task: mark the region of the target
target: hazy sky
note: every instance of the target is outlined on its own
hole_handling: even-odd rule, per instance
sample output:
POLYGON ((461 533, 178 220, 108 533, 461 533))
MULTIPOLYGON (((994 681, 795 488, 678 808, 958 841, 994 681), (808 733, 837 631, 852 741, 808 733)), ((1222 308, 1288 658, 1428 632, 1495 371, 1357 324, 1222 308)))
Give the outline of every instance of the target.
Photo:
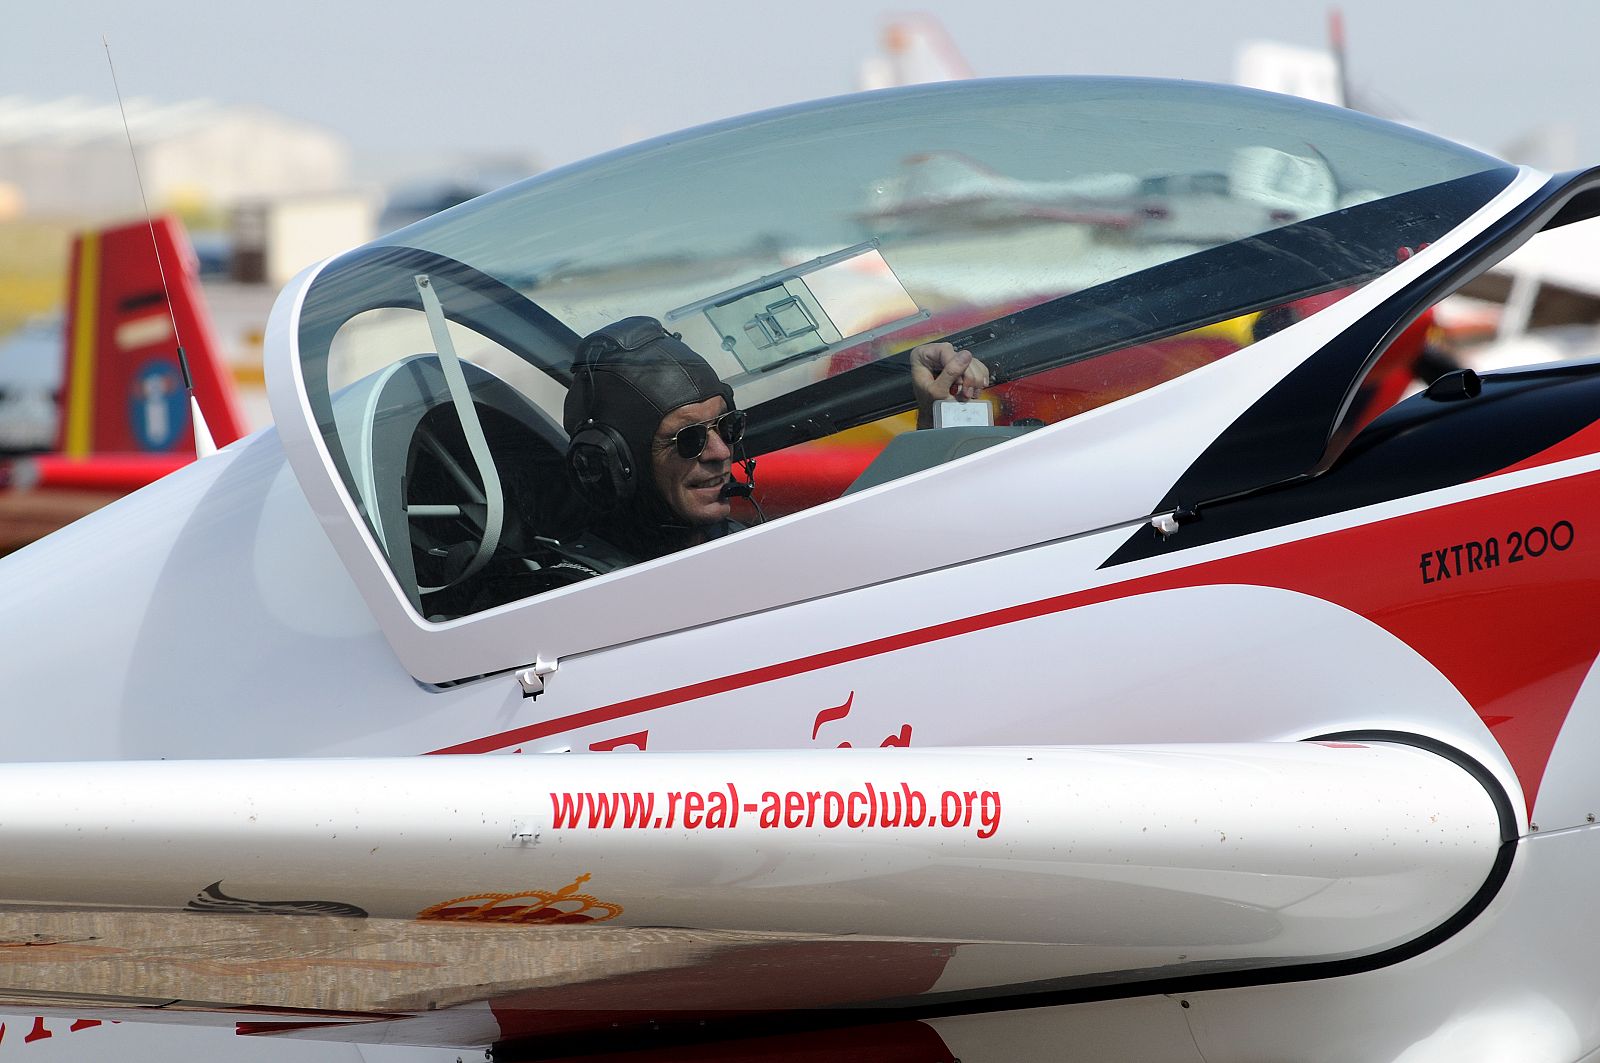
MULTIPOLYGON (((630 140, 773 105, 850 91, 890 12, 862 0, 815 0, 777 5, 738 0, 655 2, 464 0, 296 0, 202 5, 194 0, 0 0, 0 96, 112 98, 101 35, 111 44, 124 95, 168 102, 199 97, 230 103, 258 103, 343 133, 361 156, 428 169, 453 152, 533 154, 550 164, 570 161, 630 140)), ((1594 50, 1600 45, 1600 3, 1593 0, 1456 0, 1450 3, 1344 0, 1351 80, 1356 89, 1436 132, 1498 152, 1532 127, 1564 123, 1576 130, 1576 165, 1600 161, 1600 84, 1594 50)), ((942 21, 978 75, 1105 72, 1227 81, 1238 42, 1251 37, 1322 46, 1328 37, 1325 5, 1274 0, 1121 0, 1115 3, 981 1, 921 4, 942 21)))

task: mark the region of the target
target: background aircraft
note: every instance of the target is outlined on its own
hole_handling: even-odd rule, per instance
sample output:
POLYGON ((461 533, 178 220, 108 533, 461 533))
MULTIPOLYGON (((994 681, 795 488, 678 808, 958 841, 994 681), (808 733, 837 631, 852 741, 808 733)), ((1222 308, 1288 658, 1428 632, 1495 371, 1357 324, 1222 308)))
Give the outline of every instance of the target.
MULTIPOLYGON (((1467 364, 1480 371, 1600 354, 1600 226, 1585 222, 1540 234, 1464 286, 1441 305, 1435 321, 1434 342, 1440 356, 1427 363, 1436 367, 1467 364)), ((1246 41, 1236 55, 1234 81, 1243 85, 1357 109, 1396 120, 1401 117, 1351 84, 1347 69, 1344 23, 1336 7, 1330 13, 1327 48, 1306 48, 1265 40, 1246 41)), ((1503 156, 1556 170, 1571 166, 1569 134, 1538 126, 1516 143, 1503 146, 1503 156)))
POLYGON ((11 334, 0 345, 0 437, 0 453, 13 454, 49 450, 54 443, 58 432, 63 345, 63 330, 59 316, 37 318, 11 334))
POLYGON ((73 244, 64 328, 43 322, 27 329, 0 350, 0 423, 8 426, 0 461, 0 553, 21 546, 169 473, 195 457, 195 441, 185 380, 176 349, 181 341, 203 413, 217 443, 225 446, 246 433, 229 372, 219 355, 198 285, 195 257, 177 220, 163 217, 78 234, 73 244))

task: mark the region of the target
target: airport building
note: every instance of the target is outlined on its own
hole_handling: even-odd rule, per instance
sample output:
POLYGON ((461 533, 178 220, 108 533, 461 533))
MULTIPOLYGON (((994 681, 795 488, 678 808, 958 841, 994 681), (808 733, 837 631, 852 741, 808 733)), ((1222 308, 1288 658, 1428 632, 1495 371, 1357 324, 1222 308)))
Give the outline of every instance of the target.
POLYGON ((129 134, 138 152, 140 174, 152 209, 187 211, 228 210, 242 202, 348 190, 351 184, 349 152, 342 139, 330 131, 253 106, 220 105, 203 99, 164 105, 136 99, 127 101, 127 132, 117 103, 94 103, 78 97, 40 103, 17 96, 0 97, 0 215, 120 216, 138 211, 138 191, 128 147, 129 134))

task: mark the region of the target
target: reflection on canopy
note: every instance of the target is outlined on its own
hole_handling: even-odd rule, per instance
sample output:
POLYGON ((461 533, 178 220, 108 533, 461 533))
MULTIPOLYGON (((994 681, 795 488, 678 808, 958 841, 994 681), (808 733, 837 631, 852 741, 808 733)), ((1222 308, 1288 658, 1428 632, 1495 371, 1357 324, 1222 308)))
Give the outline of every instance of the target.
POLYGON ((1330 304, 1453 227, 1507 184, 1511 170, 1495 159, 1351 112, 1246 90, 1126 79, 1034 79, 919 87, 789 108, 650 142, 513 186, 408 228, 333 262, 307 290, 298 336, 308 396, 341 477, 415 605, 425 609, 422 575, 456 547, 417 530, 419 507, 445 512, 413 489, 436 458, 446 493, 460 494, 461 536, 478 537, 470 569, 483 566, 485 477, 500 478, 510 505, 501 554, 569 534, 584 523, 563 484, 561 408, 577 338, 621 317, 656 316, 708 360, 752 418, 747 448, 763 455, 769 510, 785 513, 847 492, 912 406, 904 351, 941 337, 973 350, 993 372, 995 423, 1020 430, 1060 421, 1203 366, 1330 304), (476 403, 499 402, 482 427, 451 427, 450 353, 485 372, 470 377, 476 403), (430 329, 417 294, 419 275, 428 277, 443 317, 430 329), (466 459, 483 432, 515 452, 486 461, 466 459), (397 366, 436 359, 444 375, 397 366))

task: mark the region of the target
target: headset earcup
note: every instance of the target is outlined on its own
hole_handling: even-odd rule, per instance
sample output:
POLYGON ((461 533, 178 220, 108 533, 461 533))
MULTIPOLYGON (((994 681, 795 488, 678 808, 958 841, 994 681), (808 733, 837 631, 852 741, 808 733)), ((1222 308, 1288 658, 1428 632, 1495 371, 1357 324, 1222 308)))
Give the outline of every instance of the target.
POLYGON ((570 479, 579 493, 591 504, 603 510, 614 509, 631 498, 636 488, 638 476, 628 445, 621 435, 609 426, 590 421, 578 429, 570 441, 566 457, 570 479))

